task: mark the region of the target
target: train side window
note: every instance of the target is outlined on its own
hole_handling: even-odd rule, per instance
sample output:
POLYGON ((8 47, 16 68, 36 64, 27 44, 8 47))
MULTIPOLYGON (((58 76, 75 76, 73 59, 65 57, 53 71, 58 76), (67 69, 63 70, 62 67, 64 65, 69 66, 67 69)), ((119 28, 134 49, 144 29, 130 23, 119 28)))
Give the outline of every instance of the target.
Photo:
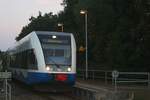
POLYGON ((10 66, 15 67, 16 56, 15 55, 11 55, 10 60, 10 66))
POLYGON ((16 68, 29 69, 37 69, 37 62, 34 52, 33 48, 32 50, 28 50, 15 54, 12 56, 11 57, 11 61, 10 64, 11 62, 12 67, 16 68))
POLYGON ((37 69, 37 62, 34 52, 33 48, 32 50, 28 50, 27 58, 28 60, 28 68, 31 69, 37 69))
POLYGON ((21 65, 21 58, 19 54, 20 53, 16 54, 15 65, 15 67, 19 68, 21 65))
POLYGON ((23 68, 23 69, 27 69, 27 51, 23 51, 21 54, 21 59, 20 57, 21 61, 21 64, 23 68))

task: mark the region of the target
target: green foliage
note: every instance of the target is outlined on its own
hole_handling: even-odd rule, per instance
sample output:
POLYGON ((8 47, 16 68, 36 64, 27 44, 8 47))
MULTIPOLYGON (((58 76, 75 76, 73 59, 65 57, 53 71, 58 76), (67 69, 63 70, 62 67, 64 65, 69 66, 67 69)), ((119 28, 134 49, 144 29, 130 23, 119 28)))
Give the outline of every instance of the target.
MULTIPOLYGON (((40 12, 38 18, 32 17, 30 18, 30 22, 27 26, 23 27, 22 31, 16 40, 19 40, 30 32, 34 30, 53 31, 58 31, 56 26, 58 22, 64 23, 64 32, 71 32, 75 35, 77 43, 77 47, 85 46, 85 33, 84 29, 85 27, 84 16, 79 13, 81 9, 86 9, 88 12, 88 35, 89 65, 102 65, 106 67, 106 69, 114 69, 130 71, 150 71, 149 63, 150 53, 149 54, 150 48, 149 44, 150 40, 150 29, 149 25, 150 21, 149 16, 147 13, 149 10, 148 2, 145 0, 88 0, 64 0, 63 2, 64 10, 57 15, 52 15, 52 13, 46 14, 43 17, 40 12)), ((84 61, 85 53, 78 53, 79 62, 78 65, 84 66, 85 60, 84 61)))

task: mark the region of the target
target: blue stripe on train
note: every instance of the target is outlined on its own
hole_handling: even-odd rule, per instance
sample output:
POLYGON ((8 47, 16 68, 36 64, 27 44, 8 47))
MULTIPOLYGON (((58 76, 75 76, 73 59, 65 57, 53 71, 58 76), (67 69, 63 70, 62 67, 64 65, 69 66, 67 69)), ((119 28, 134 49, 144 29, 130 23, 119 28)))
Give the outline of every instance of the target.
MULTIPOLYGON (((24 81, 25 83, 31 85, 31 84, 42 83, 55 81, 55 74, 44 73, 34 72, 28 72, 28 76, 24 81)), ((74 85, 75 84, 76 76, 75 74, 66 74, 67 76, 67 80, 64 82, 70 85, 74 85)))
POLYGON ((53 79, 52 75, 50 75, 47 73, 41 73, 37 72, 39 73, 35 72, 28 72, 28 77, 26 79, 26 83, 29 84, 33 84, 37 83, 46 82, 53 80, 53 79))

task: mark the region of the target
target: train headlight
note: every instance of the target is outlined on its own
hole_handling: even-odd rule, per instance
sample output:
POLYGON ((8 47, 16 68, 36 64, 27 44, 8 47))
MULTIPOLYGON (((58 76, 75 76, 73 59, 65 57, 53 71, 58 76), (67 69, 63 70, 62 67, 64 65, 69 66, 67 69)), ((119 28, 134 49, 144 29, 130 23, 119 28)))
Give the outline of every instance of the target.
POLYGON ((50 71, 50 67, 48 65, 46 68, 47 71, 50 71))
POLYGON ((69 73, 71 70, 71 68, 69 66, 68 69, 67 69, 69 73))
POLYGON ((58 37, 55 35, 53 35, 52 38, 55 39, 58 37))

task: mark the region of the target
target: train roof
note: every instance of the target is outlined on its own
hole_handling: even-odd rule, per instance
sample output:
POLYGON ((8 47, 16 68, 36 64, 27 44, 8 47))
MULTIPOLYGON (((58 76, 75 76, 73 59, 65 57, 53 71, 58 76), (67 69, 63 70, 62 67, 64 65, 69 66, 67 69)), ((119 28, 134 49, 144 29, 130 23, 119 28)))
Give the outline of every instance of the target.
POLYGON ((28 41, 31 37, 30 36, 34 34, 41 35, 39 34, 47 35, 51 34, 60 35, 69 35, 73 33, 60 32, 46 31, 33 31, 27 35, 20 40, 15 42, 14 46, 7 49, 9 50, 6 51, 15 51, 17 46, 25 42, 26 41, 28 41))

